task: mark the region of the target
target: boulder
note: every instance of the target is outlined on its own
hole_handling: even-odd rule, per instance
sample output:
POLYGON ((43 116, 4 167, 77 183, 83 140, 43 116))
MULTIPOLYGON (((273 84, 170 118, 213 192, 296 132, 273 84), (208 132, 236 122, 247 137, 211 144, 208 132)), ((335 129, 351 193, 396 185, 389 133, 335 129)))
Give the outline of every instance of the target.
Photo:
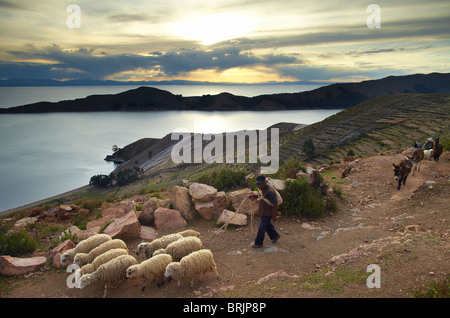
POLYGON ((86 224, 86 229, 88 230, 97 231, 101 229, 105 224, 109 222, 109 223, 117 219, 115 216, 111 215, 107 215, 98 219, 91 221, 86 224))
POLYGON ((209 220, 212 218, 214 210, 215 210, 214 202, 213 201, 207 202, 203 202, 197 201, 199 202, 195 202, 195 210, 203 217, 208 220, 209 220))
POLYGON ((67 250, 68 250, 72 249, 76 247, 76 244, 70 240, 65 240, 64 242, 60 244, 52 250, 52 252, 50 256, 53 261, 53 266, 57 268, 59 268, 63 267, 60 262, 61 255, 67 250))
POLYGON ((73 225, 70 227, 61 234, 61 236, 62 236, 64 232, 71 233, 72 235, 76 235, 76 236, 79 240, 88 238, 89 237, 93 235, 98 234, 100 227, 96 227, 85 230, 80 230, 77 226, 73 225))
POLYGON ((240 213, 248 215, 256 215, 258 211, 259 206, 259 202, 256 200, 252 200, 247 197, 246 197, 241 203, 239 207, 236 211, 238 213, 240 213))
POLYGON ((130 212, 109 225, 102 233, 107 234, 113 238, 126 239, 132 239, 139 238, 141 230, 138 220, 134 211, 130 211, 130 212))
POLYGON ((153 227, 145 226, 141 226, 141 229, 140 238, 145 241, 152 241, 157 237, 157 233, 155 229, 153 227))
POLYGON ((38 217, 25 217, 15 222, 14 226, 10 229, 10 232, 19 232, 23 230, 25 230, 26 225, 36 223, 38 219, 38 217))
POLYGON ((285 187, 285 181, 280 179, 274 179, 268 178, 269 181, 273 188, 274 188, 279 191, 284 189, 285 187))
POLYGON ((53 249, 51 254, 50 256, 53 260, 57 253, 58 254, 62 254, 67 250, 72 249, 76 247, 76 244, 70 240, 68 239, 61 243, 53 249))
POLYGON ((189 190, 185 187, 178 186, 174 186, 171 191, 170 200, 174 209, 178 210, 183 218, 188 221, 193 219, 193 212, 191 208, 191 200, 189 196, 189 190))
POLYGON ((178 210, 170 209, 159 207, 154 213, 155 220, 154 222, 156 229, 164 229, 169 228, 169 229, 188 226, 186 222, 178 210))
POLYGON ((233 208, 236 210, 238 209, 243 200, 251 194, 253 194, 253 191, 248 188, 245 189, 237 190, 229 193, 229 197, 232 203, 233 208))
POLYGON ((120 218, 126 215, 127 214, 127 210, 125 207, 121 206, 116 206, 114 207, 109 207, 103 210, 102 213, 102 217, 110 216, 114 218, 120 218))
POLYGON ((166 200, 162 200, 154 197, 152 197, 146 201, 142 206, 142 210, 139 214, 138 212, 138 217, 140 224, 150 226, 148 225, 153 225, 154 221, 154 213, 157 208, 162 207, 166 208, 170 208, 170 201, 166 200))
POLYGON ((46 257, 41 256, 28 258, 19 258, 13 257, 6 255, 2 255, 4 256, 0 256, 0 275, 19 275, 24 274, 28 272, 34 271, 46 264, 46 257))
POLYGON ((214 209, 213 213, 213 217, 214 217, 218 218, 221 212, 229 206, 229 203, 228 198, 225 192, 223 191, 219 192, 218 191, 216 197, 213 201, 214 209))
POLYGON ((247 224, 247 215, 242 214, 233 212, 226 209, 224 209, 220 215, 217 221, 217 224, 231 224, 235 225, 244 226, 247 224))
POLYGON ((204 184, 194 182, 190 185, 189 189, 189 193, 191 196, 195 201, 208 202, 214 200, 217 194, 217 189, 211 186, 204 184))

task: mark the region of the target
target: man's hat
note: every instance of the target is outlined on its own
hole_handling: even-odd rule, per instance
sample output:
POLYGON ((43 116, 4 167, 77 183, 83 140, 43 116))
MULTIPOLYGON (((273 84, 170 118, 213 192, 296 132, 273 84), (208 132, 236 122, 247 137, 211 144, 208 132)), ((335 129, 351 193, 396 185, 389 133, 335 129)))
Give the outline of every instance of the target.
POLYGON ((261 175, 257 177, 256 180, 255 185, 258 186, 265 184, 267 184, 267 181, 265 176, 261 175))

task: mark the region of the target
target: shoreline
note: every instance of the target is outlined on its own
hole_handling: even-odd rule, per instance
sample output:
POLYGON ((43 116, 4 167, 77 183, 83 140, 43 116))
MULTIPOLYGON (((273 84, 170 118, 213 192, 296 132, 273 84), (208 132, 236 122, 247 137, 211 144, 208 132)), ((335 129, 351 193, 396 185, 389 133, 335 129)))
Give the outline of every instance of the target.
POLYGON ((0 217, 10 213, 12 214, 21 210, 33 208, 34 207, 45 203, 50 201, 59 199, 62 197, 70 195, 76 194, 82 191, 87 190, 92 186, 88 185, 85 185, 78 188, 71 190, 46 198, 36 201, 14 208, 2 211, 0 211, 0 217))

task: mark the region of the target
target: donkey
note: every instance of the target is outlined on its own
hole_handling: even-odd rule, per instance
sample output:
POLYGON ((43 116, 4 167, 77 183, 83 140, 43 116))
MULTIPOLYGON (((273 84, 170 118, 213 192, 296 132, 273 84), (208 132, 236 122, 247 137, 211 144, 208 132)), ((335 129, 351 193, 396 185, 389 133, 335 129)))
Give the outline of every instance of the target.
POLYGON ((421 148, 417 148, 412 152, 411 156, 407 156, 408 160, 413 164, 413 177, 415 174, 415 170, 420 171, 421 164, 423 159, 424 159, 424 150, 421 148))
POLYGON ((443 151, 443 149, 442 145, 440 145, 439 141, 439 137, 436 137, 435 140, 433 148, 433 157, 436 162, 440 159, 439 158, 443 151))
POLYGON ((410 172, 411 172, 412 164, 409 159, 404 159, 397 165, 393 162, 394 178, 396 180, 398 180, 398 185, 397 190, 400 190, 401 185, 402 181, 404 186, 405 186, 406 180, 410 172))

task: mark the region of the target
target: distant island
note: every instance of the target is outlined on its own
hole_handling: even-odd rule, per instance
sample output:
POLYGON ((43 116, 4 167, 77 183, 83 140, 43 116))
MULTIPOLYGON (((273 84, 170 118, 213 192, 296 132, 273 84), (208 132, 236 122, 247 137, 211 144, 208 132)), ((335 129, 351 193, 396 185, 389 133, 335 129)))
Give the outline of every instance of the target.
POLYGON ((30 113, 116 111, 168 111, 185 110, 208 111, 259 111, 282 110, 327 109, 344 109, 349 108, 369 99, 380 96, 395 94, 424 93, 450 93, 450 73, 432 73, 401 76, 390 76, 382 79, 365 81, 357 83, 348 83, 334 84, 305 92, 262 95, 251 97, 238 96, 225 92, 215 95, 206 95, 190 97, 184 97, 180 95, 175 95, 167 91, 149 87, 143 87, 112 95, 92 95, 85 98, 55 102, 41 102, 4 109, 0 109, 0 113, 30 113))

